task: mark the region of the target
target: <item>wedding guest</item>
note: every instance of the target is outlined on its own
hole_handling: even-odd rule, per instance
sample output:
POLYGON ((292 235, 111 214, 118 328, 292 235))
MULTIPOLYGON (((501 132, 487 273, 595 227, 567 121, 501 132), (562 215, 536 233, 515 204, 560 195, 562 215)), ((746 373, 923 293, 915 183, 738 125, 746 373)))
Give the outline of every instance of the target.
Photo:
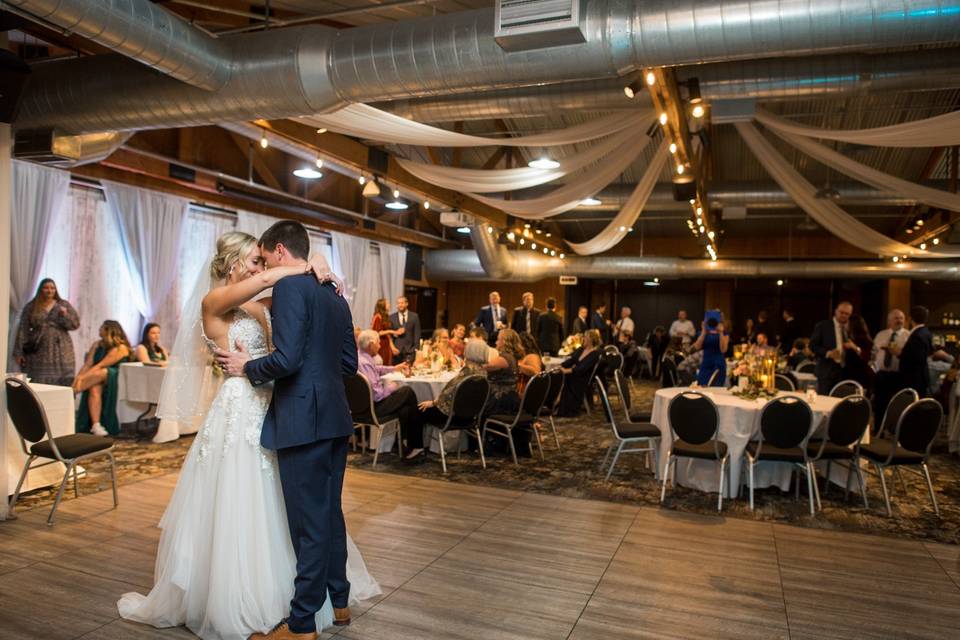
POLYGON ((411 387, 393 382, 386 382, 381 378, 385 374, 398 371, 409 372, 409 364, 405 362, 397 365, 379 365, 375 359, 381 348, 381 338, 376 330, 371 329, 362 331, 359 337, 358 360, 358 372, 366 378, 372 390, 376 416, 381 422, 395 418, 400 421, 401 435, 406 442, 409 449, 422 449, 422 426, 418 409, 416 395, 411 387))
POLYGON ((717 376, 712 385, 724 387, 726 382, 726 365, 725 354, 729 344, 729 337, 725 332, 723 323, 714 317, 710 317, 702 325, 700 335, 694 343, 693 348, 702 353, 700 365, 697 376, 697 381, 700 386, 708 386, 714 372, 718 372, 717 376))
POLYGON ((928 308, 918 305, 910 309, 911 328, 908 339, 899 353, 899 371, 901 388, 913 388, 921 398, 929 395, 930 382, 928 358, 934 354, 932 334, 926 324, 929 313, 928 308))
POLYGON ((809 342, 808 338, 799 337, 794 340, 790 351, 787 356, 787 364, 790 369, 796 369, 803 361, 814 359, 814 354, 810 351, 808 346, 809 342))
POLYGON ((766 310, 760 310, 757 318, 757 322, 755 326, 755 332, 758 334, 763 333, 767 337, 768 345, 777 346, 775 336, 772 332, 768 320, 768 314, 766 310))
POLYGON ((589 310, 587 306, 581 305, 578 309, 577 317, 573 320, 571 328, 570 335, 580 335, 585 333, 589 328, 589 310))
POLYGON ((750 350, 754 355, 762 356, 765 355, 771 355, 777 351, 776 347, 769 344, 767 333, 758 332, 755 337, 755 341, 750 350))
POLYGON ((383 366, 391 366, 393 357, 401 354, 394 343, 394 338, 397 334, 397 330, 393 328, 393 325, 390 318, 389 303, 385 298, 381 298, 376 301, 374 315, 371 324, 371 329, 377 332, 380 337, 380 345, 378 351, 383 366))
POLYGON ((590 319, 590 328, 599 331, 601 336, 602 344, 610 342, 611 321, 606 316, 606 312, 607 308, 606 303, 601 302, 595 309, 590 319))
POLYGON ((394 345, 399 352, 400 359, 409 362, 413 360, 420 343, 421 329, 420 320, 417 313, 409 309, 409 300, 404 296, 399 296, 397 300, 397 311, 390 315, 391 324, 395 329, 394 345))
POLYGON ((782 324, 779 337, 779 344, 784 352, 788 348, 792 348, 798 339, 804 337, 797 321, 793 313, 790 309, 784 309, 782 313, 783 324, 782 324))
POLYGON ((511 324, 511 328, 521 334, 530 334, 536 336, 538 333, 538 328, 539 318, 542 312, 534 306, 534 294, 531 292, 526 292, 522 294, 522 305, 514 309, 511 324))
POLYGON ((850 341, 848 324, 853 308, 851 302, 841 301, 835 309, 833 318, 819 322, 815 327, 809 343, 809 347, 816 357, 817 392, 822 395, 827 395, 834 386, 842 380, 845 355, 845 348, 852 345, 850 341))
POLYGON ((665 329, 662 325, 658 325, 650 335, 647 340, 647 345, 650 350, 653 370, 652 375, 652 379, 659 379, 662 359, 669 345, 670 341, 665 329))
POLYGON ((704 354, 702 350, 695 350, 688 353, 677 365, 677 371, 680 378, 680 386, 686 386, 691 385, 696 379, 701 366, 704 354))
POLYGON ((507 327, 507 310, 500 305, 501 298, 498 292, 494 291, 489 294, 489 304, 481 308, 473 323, 474 326, 483 327, 487 334, 488 338, 488 345, 493 346, 496 342, 499 331, 507 327))
POLYGON ((559 352, 563 338, 563 321, 560 315, 556 313, 556 301, 553 297, 546 299, 546 304, 547 310, 539 316, 538 331, 538 343, 542 352, 547 355, 555 355, 559 352))
POLYGON ((100 339, 92 344, 87 353, 84 364, 73 383, 74 393, 82 393, 76 415, 76 432, 81 433, 91 433, 99 436, 116 435, 121 431, 116 412, 118 385, 119 364, 129 359, 131 352, 130 344, 122 327, 117 321, 107 320, 100 326, 100 339))
POLYGON ((893 395, 902 387, 899 380, 899 354, 909 338, 910 332, 905 328, 906 316, 900 309, 893 309, 887 315, 887 327, 876 334, 874 341, 873 367, 877 373, 874 380, 874 390, 873 401, 874 415, 882 418, 893 395))
POLYGON ((541 353, 536 340, 530 333, 520 333, 520 339, 524 354, 522 358, 518 363, 519 377, 518 391, 522 393, 530 379, 543 371, 544 367, 541 353))
POLYGON ((524 353, 519 334, 511 329, 502 329, 498 335, 496 346, 497 355, 490 360, 487 365, 488 378, 490 383, 490 396, 484 414, 511 414, 516 412, 519 407, 519 396, 517 392, 517 385, 519 370, 518 363, 523 358, 524 353))
MULTIPOLYGON (((449 331, 445 328, 436 328, 433 333, 430 343, 431 353, 439 353, 442 358, 442 362, 443 366, 451 366, 457 363, 457 357, 450 344, 449 331)), ((423 364, 423 356, 417 351, 416 364, 423 364)))
POLYGON ((639 347, 633 338, 632 331, 621 329, 617 335, 617 346, 624 359, 623 372, 629 377, 635 376, 640 362, 641 355, 639 347))
POLYGON ((873 350, 873 343, 870 337, 869 330, 863 317, 859 315, 852 315, 849 321, 850 344, 845 347, 845 355, 844 378, 856 381, 864 388, 865 395, 869 397, 873 387, 874 373, 870 363, 873 350))
POLYGON ((74 346, 69 332, 79 328, 79 316, 70 303, 60 297, 55 282, 47 277, 41 281, 32 300, 23 309, 14 344, 12 356, 22 371, 36 383, 66 386, 70 386, 74 381, 75 361, 74 346))
POLYGON ((632 337, 635 332, 635 324, 632 318, 631 319, 632 309, 628 306, 624 305, 621 309, 621 316, 613 328, 613 335, 615 339, 624 331, 629 332, 632 337))
POLYGON ((162 366, 168 365, 169 355, 168 350, 160 344, 161 329, 159 324, 153 323, 148 323, 143 330, 141 340, 136 349, 134 356, 134 360, 142 363, 162 366))
POLYGON ((677 319, 672 322, 669 331, 669 338, 680 338, 684 347, 687 347, 695 339, 696 331, 693 323, 688 319, 686 310, 680 309, 678 313, 677 319))
POLYGON ((564 375, 564 383, 557 414, 564 417, 574 417, 579 415, 583 408, 584 399, 591 383, 591 379, 599 361, 600 355, 601 337, 598 331, 590 329, 584 333, 582 346, 560 365, 564 375))
POLYGON ((739 341, 742 344, 755 344, 757 331, 756 333, 754 322, 752 318, 747 318, 744 327, 744 331, 739 341))
POLYGON ((450 340, 450 347, 459 358, 463 359, 465 354, 466 338, 466 327, 462 324, 459 323, 454 326, 450 340))

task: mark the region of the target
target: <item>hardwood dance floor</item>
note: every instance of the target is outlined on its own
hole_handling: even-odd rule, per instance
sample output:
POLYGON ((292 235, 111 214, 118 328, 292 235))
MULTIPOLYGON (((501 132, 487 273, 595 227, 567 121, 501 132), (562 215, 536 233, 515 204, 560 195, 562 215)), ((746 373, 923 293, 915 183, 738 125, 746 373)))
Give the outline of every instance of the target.
MULTIPOLYGON (((354 611, 354 623, 337 635, 342 638, 391 640, 449 638, 476 640, 691 638, 955 638, 960 625, 960 547, 700 515, 464 485, 350 469, 345 494, 348 527, 385 594, 354 611)), ((109 491, 64 502, 54 529, 45 525, 46 509, 22 512, 16 521, 0 522, 0 636, 6 640, 75 638, 113 640, 194 637, 183 629, 159 630, 118 620, 115 602, 124 591, 150 589, 159 531, 155 527, 175 483, 175 473, 121 487, 121 508, 112 511, 109 491)))

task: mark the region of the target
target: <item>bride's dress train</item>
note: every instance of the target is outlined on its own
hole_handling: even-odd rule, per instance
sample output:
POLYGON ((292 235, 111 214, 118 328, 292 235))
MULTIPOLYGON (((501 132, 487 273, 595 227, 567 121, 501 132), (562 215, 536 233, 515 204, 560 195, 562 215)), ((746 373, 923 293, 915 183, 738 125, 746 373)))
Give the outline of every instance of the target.
MULTIPOLYGON (((296 571, 296 560, 290 540, 275 454, 260 447, 260 429, 272 394, 269 388, 254 388, 244 377, 224 380, 186 457, 175 491, 160 523, 162 531, 155 569, 155 585, 148 595, 126 593, 117 604, 121 617, 159 627, 184 625, 204 640, 245 640, 251 633, 266 631, 288 615, 296 571)), ((267 354, 267 340, 259 322, 242 310, 238 310, 229 330, 229 344, 243 343, 254 358, 267 354)), ((368 573, 360 553, 348 535, 348 578, 351 584, 350 604, 380 594, 379 585, 368 573)), ((331 626, 334 616, 329 598, 317 617, 317 630, 331 626)))

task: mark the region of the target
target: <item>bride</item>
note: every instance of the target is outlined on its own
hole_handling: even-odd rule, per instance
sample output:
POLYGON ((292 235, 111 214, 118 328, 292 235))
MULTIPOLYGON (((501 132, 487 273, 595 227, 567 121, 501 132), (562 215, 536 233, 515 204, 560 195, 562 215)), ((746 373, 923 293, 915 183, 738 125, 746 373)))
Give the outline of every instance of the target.
MULTIPOLYGON (((253 387, 246 378, 217 376, 210 365, 212 348, 231 350, 240 342, 255 359, 270 351, 269 300, 252 300, 284 277, 312 271, 320 278, 329 271, 324 259, 314 259, 305 267, 279 267, 265 270, 255 237, 239 232, 228 232, 218 239, 217 252, 211 261, 209 284, 204 277, 185 306, 179 335, 165 378, 157 414, 166 419, 190 422, 202 418, 201 426, 188 453, 171 500, 159 525, 162 530, 155 568, 155 585, 148 595, 127 592, 117 604, 122 618, 161 627, 184 625, 204 640, 245 640, 253 633, 269 631, 276 621, 287 618, 296 574, 296 559, 290 538, 275 454, 260 447, 260 431, 271 397, 271 386, 253 387)), ((381 594, 379 585, 368 573, 359 551, 348 536, 347 576, 351 585, 350 604, 381 594)), ((334 620, 329 597, 317 615, 317 629, 327 628, 334 620)))

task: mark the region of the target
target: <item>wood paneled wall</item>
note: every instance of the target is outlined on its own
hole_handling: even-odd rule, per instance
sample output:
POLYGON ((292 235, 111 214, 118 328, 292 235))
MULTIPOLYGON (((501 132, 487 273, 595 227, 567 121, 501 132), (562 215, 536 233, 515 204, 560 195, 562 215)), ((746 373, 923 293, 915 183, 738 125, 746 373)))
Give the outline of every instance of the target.
POLYGON ((501 304, 510 311, 521 304, 521 295, 528 290, 534 294, 536 307, 544 310, 547 297, 556 297, 558 314, 564 315, 567 286, 559 285, 559 278, 553 277, 532 283, 500 283, 477 281, 448 282, 438 287, 440 294, 438 305, 442 322, 448 327, 458 323, 468 324, 475 318, 480 307, 487 305, 489 293, 495 290, 501 294, 501 304))

